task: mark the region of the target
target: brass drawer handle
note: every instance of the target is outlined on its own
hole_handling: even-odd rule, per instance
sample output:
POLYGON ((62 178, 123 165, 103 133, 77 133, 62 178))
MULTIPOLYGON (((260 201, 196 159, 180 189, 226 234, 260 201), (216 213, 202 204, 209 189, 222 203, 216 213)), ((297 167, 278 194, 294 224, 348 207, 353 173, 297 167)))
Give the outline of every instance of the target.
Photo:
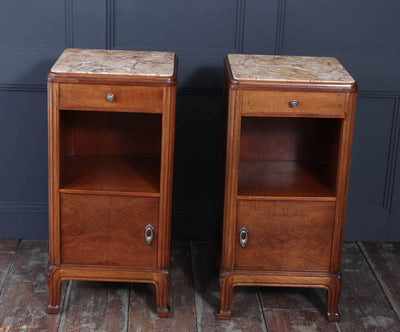
POLYGON ((299 102, 296 100, 292 100, 292 102, 291 100, 289 104, 290 106, 290 107, 294 108, 298 106, 299 102))
POLYGON ((149 225, 147 225, 145 229, 145 234, 144 236, 145 242, 148 246, 149 245, 152 243, 154 236, 153 227, 150 223, 149 225))
POLYGON ((107 94, 106 99, 108 102, 112 102, 116 99, 115 98, 114 94, 107 94))
POLYGON ((242 248, 245 248, 248 242, 248 230, 244 227, 242 228, 241 229, 239 235, 239 242, 242 248))

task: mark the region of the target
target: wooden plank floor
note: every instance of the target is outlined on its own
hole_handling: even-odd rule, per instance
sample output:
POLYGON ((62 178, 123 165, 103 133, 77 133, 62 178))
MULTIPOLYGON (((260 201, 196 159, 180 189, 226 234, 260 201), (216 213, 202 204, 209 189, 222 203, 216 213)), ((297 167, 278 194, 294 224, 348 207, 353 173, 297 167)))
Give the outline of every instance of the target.
POLYGON ((47 250, 47 240, 0 240, 0 332, 19 331, 186 331, 301 331, 400 331, 400 243, 345 243, 343 254, 343 275, 344 285, 340 301, 341 323, 328 323, 325 317, 325 294, 323 290, 312 289, 239 287, 233 291, 232 319, 224 321, 215 319, 219 301, 218 279, 215 268, 215 246, 205 242, 174 242, 172 253, 172 276, 169 303, 172 310, 170 319, 159 319, 155 312, 155 298, 153 286, 145 284, 67 281, 63 283, 61 312, 56 315, 46 315, 44 311, 48 300, 46 280, 47 250))

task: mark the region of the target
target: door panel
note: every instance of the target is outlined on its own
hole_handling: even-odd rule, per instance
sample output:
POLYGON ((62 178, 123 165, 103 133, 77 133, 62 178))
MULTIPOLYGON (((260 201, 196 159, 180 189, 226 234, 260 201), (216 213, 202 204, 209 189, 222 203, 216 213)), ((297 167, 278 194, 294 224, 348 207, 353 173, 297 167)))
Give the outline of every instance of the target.
POLYGON ((238 200, 235 248, 235 269, 251 269, 297 271, 329 271, 334 219, 335 202, 317 202, 269 201, 244 201, 238 200), (242 248, 239 242, 239 233, 243 226, 248 230, 248 241, 246 247, 242 248))
POLYGON ((158 198, 149 198, 122 196, 110 196, 61 194, 61 264, 105 265, 126 266, 140 268, 156 268, 158 228, 158 198), (150 245, 145 243, 145 229, 148 224, 152 224, 154 237, 150 245))

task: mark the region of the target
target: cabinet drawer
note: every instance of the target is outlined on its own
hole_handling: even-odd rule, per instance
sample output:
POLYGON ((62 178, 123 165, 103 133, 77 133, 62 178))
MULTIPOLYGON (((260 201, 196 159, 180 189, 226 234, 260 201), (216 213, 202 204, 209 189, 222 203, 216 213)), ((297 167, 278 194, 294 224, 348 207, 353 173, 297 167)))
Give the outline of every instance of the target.
POLYGON ((162 113, 163 95, 162 87, 127 86, 111 85, 83 84, 60 84, 60 98, 59 105, 61 109, 93 110, 100 109, 114 109, 130 111, 153 113, 162 113), (113 101, 107 101, 108 94, 113 101))
POLYGON ((323 93, 286 91, 243 91, 241 115, 253 116, 261 116, 265 115, 276 116, 311 116, 334 117, 344 117, 345 94, 341 93, 323 93), (294 105, 296 100, 297 106, 294 105))
POLYGON ((335 202, 319 202, 267 201, 244 201, 238 200, 235 247, 235 269, 256 269, 276 271, 282 270, 289 271, 317 271, 328 272, 329 270, 333 231, 335 207, 335 202), (240 230, 244 227, 248 230, 247 245, 243 248, 239 241, 240 230))
POLYGON ((73 194, 61 194, 61 223, 60 227, 61 264, 105 265, 126 266, 141 268, 155 268, 157 255, 158 223, 158 198, 149 198, 120 196, 83 195, 73 194), (145 243, 145 227, 150 224, 153 228, 153 241, 149 244, 145 243))

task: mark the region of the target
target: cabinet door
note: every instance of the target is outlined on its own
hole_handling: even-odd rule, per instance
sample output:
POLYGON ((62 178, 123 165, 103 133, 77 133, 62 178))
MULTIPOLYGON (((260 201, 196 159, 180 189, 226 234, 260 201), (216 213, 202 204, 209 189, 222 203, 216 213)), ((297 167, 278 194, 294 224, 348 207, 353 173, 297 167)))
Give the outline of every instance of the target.
MULTIPOLYGON (((61 194, 61 264, 105 265, 126 266, 140 268, 156 268, 158 228, 158 198, 117 196, 61 194), (153 239, 148 245, 145 240, 145 231, 147 225, 152 225, 153 239)), ((151 231, 146 234, 150 237, 151 231)))
POLYGON ((335 202, 311 202, 305 201, 301 202, 287 201, 245 201, 239 200, 237 207, 237 217, 235 247, 235 269, 256 269, 276 271, 329 271, 333 231, 335 202), (242 227, 246 228, 242 234, 244 239, 247 229, 247 244, 243 248, 239 240, 242 227))

